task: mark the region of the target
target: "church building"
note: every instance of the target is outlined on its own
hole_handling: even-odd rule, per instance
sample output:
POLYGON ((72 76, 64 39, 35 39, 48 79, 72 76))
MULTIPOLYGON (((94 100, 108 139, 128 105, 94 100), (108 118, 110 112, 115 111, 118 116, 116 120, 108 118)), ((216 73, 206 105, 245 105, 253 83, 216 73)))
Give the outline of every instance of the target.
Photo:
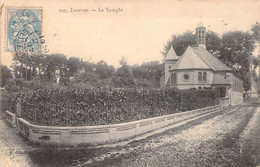
POLYGON ((194 88, 198 89, 213 88, 218 89, 220 93, 220 103, 228 105, 237 104, 243 102, 243 82, 237 77, 232 73, 232 69, 227 66, 223 63, 216 57, 206 50, 206 28, 202 24, 198 24, 196 30, 196 35, 197 45, 193 46, 189 46, 183 54, 178 58, 172 46, 165 57, 164 61, 165 67, 164 77, 162 80, 162 87, 170 87, 180 89, 187 89, 194 88))

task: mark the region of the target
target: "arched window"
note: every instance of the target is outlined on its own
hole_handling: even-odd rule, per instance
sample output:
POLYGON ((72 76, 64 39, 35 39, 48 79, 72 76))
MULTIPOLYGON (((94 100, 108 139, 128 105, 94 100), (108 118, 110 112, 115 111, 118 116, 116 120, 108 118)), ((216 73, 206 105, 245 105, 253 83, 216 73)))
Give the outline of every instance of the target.
POLYGON ((202 73, 200 72, 198 72, 198 81, 201 82, 202 80, 202 73))
POLYGON ((206 82, 207 82, 207 73, 205 72, 203 72, 203 81, 206 82))

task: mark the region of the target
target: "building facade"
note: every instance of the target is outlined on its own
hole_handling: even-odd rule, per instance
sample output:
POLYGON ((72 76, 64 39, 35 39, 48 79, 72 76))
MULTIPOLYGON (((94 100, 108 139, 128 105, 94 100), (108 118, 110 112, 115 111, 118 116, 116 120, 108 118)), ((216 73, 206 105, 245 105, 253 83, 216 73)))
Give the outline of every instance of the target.
POLYGON ((197 45, 193 46, 189 46, 183 54, 183 55, 178 58, 172 46, 166 56, 164 60, 165 66, 165 70, 164 77, 161 82, 163 87, 165 86, 179 89, 188 89, 192 88, 201 89, 210 88, 214 88, 219 90, 221 99, 220 100, 220 104, 237 104, 243 102, 243 82, 237 77, 232 73, 232 69, 228 67, 212 54, 206 50, 206 28, 202 24, 198 24, 196 31, 196 35, 197 45))

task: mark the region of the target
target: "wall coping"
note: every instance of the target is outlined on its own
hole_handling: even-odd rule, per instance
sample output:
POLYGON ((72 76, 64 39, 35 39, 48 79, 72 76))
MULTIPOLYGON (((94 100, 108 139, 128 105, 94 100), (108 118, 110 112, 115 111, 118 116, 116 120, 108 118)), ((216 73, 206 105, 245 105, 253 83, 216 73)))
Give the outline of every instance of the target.
POLYGON ((7 110, 6 109, 6 113, 13 116, 15 116, 17 115, 13 113, 7 110))

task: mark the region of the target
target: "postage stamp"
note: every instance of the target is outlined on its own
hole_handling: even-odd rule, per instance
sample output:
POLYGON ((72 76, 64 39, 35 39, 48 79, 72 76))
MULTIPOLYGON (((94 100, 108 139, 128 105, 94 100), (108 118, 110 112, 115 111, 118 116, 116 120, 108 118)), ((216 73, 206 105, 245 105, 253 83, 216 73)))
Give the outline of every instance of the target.
POLYGON ((41 45, 42 23, 42 9, 40 8, 22 8, 8 7, 6 11, 7 11, 6 28, 7 28, 6 35, 6 51, 11 52, 27 53, 34 52, 41 52, 41 45))

